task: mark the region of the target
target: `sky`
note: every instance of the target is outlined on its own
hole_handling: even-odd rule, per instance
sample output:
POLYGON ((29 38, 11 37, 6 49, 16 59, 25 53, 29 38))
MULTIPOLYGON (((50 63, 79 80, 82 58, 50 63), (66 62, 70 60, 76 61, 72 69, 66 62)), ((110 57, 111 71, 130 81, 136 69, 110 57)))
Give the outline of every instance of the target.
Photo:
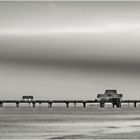
POLYGON ((90 2, 62 2, 58 1, 26 2, 28 1, 20 2, 1 2, 0 3, 0 86, 0 99, 20 99, 24 95, 33 95, 35 99, 95 99, 98 94, 103 94, 106 89, 117 89, 118 93, 123 94, 124 99, 140 99, 139 87, 140 79, 140 28, 140 2, 110 2, 103 1, 97 2, 94 1, 90 2))

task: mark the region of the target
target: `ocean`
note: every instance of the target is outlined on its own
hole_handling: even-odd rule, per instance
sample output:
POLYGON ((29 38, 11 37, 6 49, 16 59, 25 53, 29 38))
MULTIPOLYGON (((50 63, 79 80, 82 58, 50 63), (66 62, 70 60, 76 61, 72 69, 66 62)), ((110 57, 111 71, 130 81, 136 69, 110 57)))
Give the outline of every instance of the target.
POLYGON ((79 106, 75 107, 71 107, 67 108, 62 106, 60 107, 57 106, 52 108, 49 108, 45 106, 33 108, 31 107, 22 107, 18 108, 5 106, 7 107, 0 108, 0 139, 140 139, 140 107, 135 108, 130 106, 130 107, 115 108, 109 107, 104 108, 100 108, 97 106, 89 106, 85 108, 79 106))

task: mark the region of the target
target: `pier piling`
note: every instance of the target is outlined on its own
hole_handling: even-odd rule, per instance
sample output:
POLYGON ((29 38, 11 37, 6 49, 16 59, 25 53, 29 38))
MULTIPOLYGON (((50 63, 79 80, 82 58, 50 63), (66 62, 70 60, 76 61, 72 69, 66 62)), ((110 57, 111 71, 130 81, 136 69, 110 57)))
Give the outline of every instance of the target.
POLYGON ((52 108, 52 102, 48 102, 48 108, 52 108))
POLYGON ((76 102, 74 102, 74 107, 76 107, 76 102))
POLYGON ((121 102, 118 102, 117 104, 117 108, 120 108, 121 106, 121 102))
POLYGON ((118 103, 114 102, 112 104, 113 108, 116 106, 118 108, 122 107, 121 106, 121 102, 116 102, 118 103))
POLYGON ((41 102, 39 102, 39 106, 41 106, 41 102))
POLYGON ((19 102, 16 102, 16 107, 19 108, 19 102))
POLYGON ((105 103, 104 102, 100 102, 100 107, 103 108, 105 107, 105 103))
POLYGON ((69 102, 66 102, 66 106, 68 109, 69 105, 69 102))
POLYGON ((0 102, 0 107, 3 107, 3 102, 0 102))
POLYGON ((115 106, 115 104, 113 102, 112 105, 113 109, 115 106))
POLYGON ((86 102, 83 102, 83 106, 85 109, 86 105, 86 102))
POLYGON ((33 108, 35 108, 35 102, 31 103, 33 104, 33 108))
POLYGON ((136 102, 134 102, 134 106, 136 109, 136 102))

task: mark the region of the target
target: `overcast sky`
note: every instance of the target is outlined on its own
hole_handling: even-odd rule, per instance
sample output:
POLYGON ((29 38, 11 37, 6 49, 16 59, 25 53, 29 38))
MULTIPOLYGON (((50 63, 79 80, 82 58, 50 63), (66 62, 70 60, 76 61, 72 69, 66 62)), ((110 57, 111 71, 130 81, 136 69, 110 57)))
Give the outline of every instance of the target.
POLYGON ((20 99, 22 95, 32 95, 37 99, 95 99, 97 94, 104 93, 104 89, 117 89, 118 93, 122 93, 125 99, 140 99, 140 85, 139 87, 140 79, 140 2, 0 2, 0 99, 20 99))

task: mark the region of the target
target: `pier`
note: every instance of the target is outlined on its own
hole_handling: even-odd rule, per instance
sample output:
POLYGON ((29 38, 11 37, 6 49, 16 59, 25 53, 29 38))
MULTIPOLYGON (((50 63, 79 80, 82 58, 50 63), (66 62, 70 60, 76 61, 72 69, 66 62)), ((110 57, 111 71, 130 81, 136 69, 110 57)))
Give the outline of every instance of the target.
POLYGON ((29 106, 31 105, 34 109, 38 103, 39 107, 42 103, 44 103, 48 104, 48 108, 52 108, 53 106, 53 104, 61 104, 63 103, 68 109, 69 107, 69 105, 72 104, 74 105, 74 107, 78 104, 80 104, 84 107, 82 108, 86 108, 86 105, 89 104, 100 104, 98 105, 102 108, 105 107, 106 102, 107 103, 111 103, 113 108, 114 107, 120 108, 122 103, 127 103, 125 104, 133 103, 134 107, 137 107, 137 104, 140 103, 140 100, 122 100, 119 102, 117 104, 115 100, 115 102, 113 101, 99 101, 96 99, 94 100, 33 100, 29 101, 19 100, 0 100, 0 107, 1 107, 5 106, 3 105, 8 103, 12 104, 11 103, 15 104, 15 107, 19 108, 20 106, 20 104, 28 104, 29 106))
POLYGON ((105 104, 110 103, 111 103, 113 108, 115 107, 120 108, 122 105, 122 103, 129 104, 131 103, 134 104, 134 108, 136 108, 138 103, 140 103, 140 100, 122 100, 123 94, 119 94, 118 95, 117 90, 112 89, 114 90, 105 90, 105 93, 103 94, 97 94, 97 99, 93 100, 34 100, 33 96, 29 95, 28 96, 24 96, 23 95, 22 100, 0 100, 0 105, 1 109, 4 105, 4 104, 9 103, 14 103, 17 108, 19 108, 21 103, 28 104, 30 108, 30 106, 31 104, 34 109, 36 106, 36 104, 39 104, 40 107, 42 103, 44 103, 48 104, 48 108, 52 108, 54 103, 61 104, 65 104, 66 108, 69 108, 69 105, 72 104, 74 105, 74 108, 78 103, 82 104, 83 108, 86 108, 86 105, 89 104, 99 104, 100 107, 103 108, 105 107, 105 104))

